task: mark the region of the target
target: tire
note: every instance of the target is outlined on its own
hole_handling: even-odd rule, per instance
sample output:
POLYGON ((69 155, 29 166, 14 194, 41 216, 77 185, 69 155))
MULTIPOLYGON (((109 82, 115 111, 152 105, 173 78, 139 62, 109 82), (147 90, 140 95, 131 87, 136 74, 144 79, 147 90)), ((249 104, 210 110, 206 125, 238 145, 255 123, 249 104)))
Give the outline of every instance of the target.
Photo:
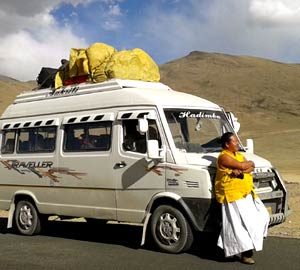
POLYGON ((191 247, 194 238, 193 233, 190 226, 188 222, 182 213, 177 209, 171 206, 167 205, 163 205, 156 208, 151 218, 151 233, 154 243, 161 251, 169 253, 179 253, 183 252, 187 250, 191 247))
POLYGON ((17 206, 15 212, 14 219, 15 225, 17 232, 23 235, 28 235, 26 236, 34 235, 40 233, 41 229, 41 222, 38 211, 37 210, 33 203, 27 200, 22 200, 17 203, 17 206))

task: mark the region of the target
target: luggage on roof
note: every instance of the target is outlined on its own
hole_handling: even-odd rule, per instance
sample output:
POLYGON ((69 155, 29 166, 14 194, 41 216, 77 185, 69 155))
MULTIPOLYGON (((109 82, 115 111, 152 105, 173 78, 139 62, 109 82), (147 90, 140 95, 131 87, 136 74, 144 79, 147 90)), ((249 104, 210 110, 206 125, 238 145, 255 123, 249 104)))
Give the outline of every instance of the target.
POLYGON ((86 50, 87 52, 88 63, 90 71, 91 78, 93 82, 102 82, 109 79, 107 76, 106 71, 105 69, 111 58, 116 52, 116 51, 112 46, 102 43, 95 43, 92 45, 86 50))
POLYGON ((89 74, 88 58, 87 57, 86 50, 84 49, 77 49, 73 48, 70 50, 69 65, 69 77, 73 77, 80 76, 84 75, 89 74))
POLYGON ((39 89, 50 88, 55 86, 55 76, 57 72, 58 69, 46 67, 42 67, 42 68, 36 80, 38 85, 38 87, 39 89))
POLYGON ((125 50, 114 53, 111 58, 107 65, 105 70, 108 77, 111 78, 130 79, 134 80, 151 81, 155 82, 160 80, 159 70, 158 67, 151 57, 144 51, 140 49, 136 48, 132 50, 125 50))
POLYGON ((41 84, 42 78, 38 80, 39 88, 55 87, 56 89, 62 86, 81 83, 84 82, 102 82, 113 78, 137 80, 156 82, 160 80, 159 68, 151 57, 146 52, 141 49, 136 48, 132 50, 126 50, 118 51, 111 46, 103 43, 95 43, 86 49, 78 48, 80 49, 73 48, 71 49, 68 63, 63 65, 58 69, 52 69, 51 77, 49 77, 49 82, 41 84), (55 84, 53 81, 55 76, 55 84))

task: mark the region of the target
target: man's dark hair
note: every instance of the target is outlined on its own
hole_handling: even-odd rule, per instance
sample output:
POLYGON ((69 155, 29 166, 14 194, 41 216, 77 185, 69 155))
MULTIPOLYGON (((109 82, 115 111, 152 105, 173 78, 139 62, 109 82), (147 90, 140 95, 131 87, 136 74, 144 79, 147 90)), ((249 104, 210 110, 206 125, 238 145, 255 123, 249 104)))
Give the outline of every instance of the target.
POLYGON ((231 139, 231 137, 235 135, 233 132, 227 132, 223 134, 220 141, 221 141, 221 145, 224 150, 226 146, 226 143, 229 143, 231 139))

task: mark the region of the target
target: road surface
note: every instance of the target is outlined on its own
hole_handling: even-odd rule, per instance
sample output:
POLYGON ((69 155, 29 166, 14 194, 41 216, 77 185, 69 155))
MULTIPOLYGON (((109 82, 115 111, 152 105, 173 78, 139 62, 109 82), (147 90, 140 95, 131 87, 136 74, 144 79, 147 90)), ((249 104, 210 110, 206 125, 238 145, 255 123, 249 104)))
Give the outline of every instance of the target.
POLYGON ((141 233, 141 228, 124 225, 109 224, 96 227, 84 222, 62 222, 55 221, 49 222, 42 235, 28 237, 13 234, 5 229, 6 219, 0 218, 0 250, 1 254, 0 265, 0 270, 26 270, 45 269, 66 270, 70 269, 75 270, 105 269, 118 270, 126 269, 131 270, 157 270, 161 269, 165 270, 178 269, 182 270, 189 269, 221 270, 249 269, 300 270, 300 239, 290 239, 270 237, 265 240, 264 251, 255 253, 256 264, 252 266, 242 264, 235 260, 224 261, 217 251, 215 244, 215 237, 199 235, 196 239, 196 243, 188 253, 174 255, 161 253, 152 249, 151 245, 141 248, 139 244, 141 233))

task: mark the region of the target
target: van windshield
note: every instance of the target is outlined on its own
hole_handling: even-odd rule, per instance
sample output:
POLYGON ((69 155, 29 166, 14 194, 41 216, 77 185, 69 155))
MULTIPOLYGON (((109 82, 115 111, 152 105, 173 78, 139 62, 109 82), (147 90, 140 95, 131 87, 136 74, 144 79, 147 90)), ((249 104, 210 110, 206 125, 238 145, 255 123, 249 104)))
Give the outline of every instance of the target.
POLYGON ((200 110, 174 109, 165 109, 165 115, 176 147, 182 152, 195 153, 203 153, 219 151, 221 150, 220 138, 222 134, 229 131, 234 132, 225 115, 222 111, 200 110))

